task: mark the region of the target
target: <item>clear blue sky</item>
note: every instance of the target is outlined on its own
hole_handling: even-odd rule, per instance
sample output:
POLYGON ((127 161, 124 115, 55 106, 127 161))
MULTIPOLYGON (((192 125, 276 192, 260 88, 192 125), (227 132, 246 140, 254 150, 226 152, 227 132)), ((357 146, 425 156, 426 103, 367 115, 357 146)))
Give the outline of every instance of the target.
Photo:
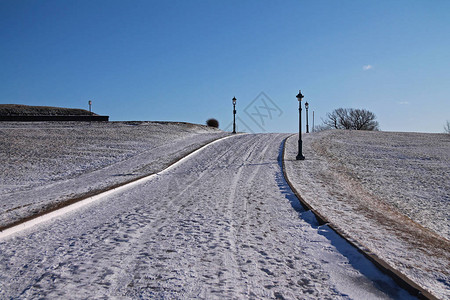
POLYGON ((311 127, 313 110, 316 124, 335 108, 366 108, 376 114, 382 130, 395 131, 442 132, 444 123, 450 118, 450 1, 445 0, 301 1, 247 1, 243 0, 171 1, 55 0, 0 0, 0 103, 88 108, 88 100, 93 100, 93 112, 110 116, 110 120, 161 120, 203 123, 210 117, 217 118, 224 129, 232 120, 232 97, 237 97, 238 129, 259 132, 296 132, 298 124, 298 103, 295 97, 300 89, 310 105, 309 120, 311 127))

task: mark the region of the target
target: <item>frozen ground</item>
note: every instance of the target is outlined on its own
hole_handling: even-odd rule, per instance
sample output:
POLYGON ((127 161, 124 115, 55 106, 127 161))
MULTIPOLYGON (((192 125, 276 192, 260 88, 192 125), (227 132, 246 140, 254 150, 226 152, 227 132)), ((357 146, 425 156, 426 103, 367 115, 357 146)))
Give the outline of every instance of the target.
POLYGON ((339 131, 328 131, 319 133, 303 135, 303 153, 306 157, 306 161, 296 161, 298 135, 288 138, 285 160, 288 177, 304 200, 325 217, 335 226, 363 247, 371 251, 433 294, 443 299, 450 298, 450 250, 449 234, 450 194, 450 136, 443 134, 433 134, 339 131))
POLYGON ((0 227, 45 210, 59 203, 91 193, 162 170, 175 160, 189 153, 204 144, 227 134, 205 126, 177 123, 139 122, 74 122, 49 122, 15 123, 0 122, 0 227))
POLYGON ((138 185, 109 195, 78 210, 0 241, 0 298, 65 298, 190 299, 194 298, 213 299, 390 299, 407 299, 411 297, 326 226, 317 226, 310 212, 304 212, 284 180, 280 165, 281 157, 281 142, 288 135, 278 134, 239 135, 211 144, 182 162, 138 185))

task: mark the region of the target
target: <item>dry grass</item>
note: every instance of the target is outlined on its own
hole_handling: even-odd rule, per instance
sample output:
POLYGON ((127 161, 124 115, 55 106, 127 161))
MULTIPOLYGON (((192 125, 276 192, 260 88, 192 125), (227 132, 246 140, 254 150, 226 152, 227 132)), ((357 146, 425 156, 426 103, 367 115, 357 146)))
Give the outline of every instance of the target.
POLYGON ((56 107, 42 106, 33 106, 14 104, 0 104, 0 116, 70 116, 75 116, 97 115, 95 114, 83 109, 77 109, 56 107))

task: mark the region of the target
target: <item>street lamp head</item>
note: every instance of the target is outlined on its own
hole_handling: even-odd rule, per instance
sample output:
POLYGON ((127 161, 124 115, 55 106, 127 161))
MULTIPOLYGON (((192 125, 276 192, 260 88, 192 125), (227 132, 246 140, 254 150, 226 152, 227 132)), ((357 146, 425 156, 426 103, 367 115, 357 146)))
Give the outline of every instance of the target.
POLYGON ((237 100, 234 96, 232 100, 233 104, 234 105, 235 105, 237 100))
POLYGON ((303 98, 305 97, 301 94, 301 90, 299 90, 299 94, 295 97, 297 98, 300 103, 302 99, 303 98))
POLYGON ((307 102, 305 102, 305 108, 308 109, 309 107, 309 103, 307 102))

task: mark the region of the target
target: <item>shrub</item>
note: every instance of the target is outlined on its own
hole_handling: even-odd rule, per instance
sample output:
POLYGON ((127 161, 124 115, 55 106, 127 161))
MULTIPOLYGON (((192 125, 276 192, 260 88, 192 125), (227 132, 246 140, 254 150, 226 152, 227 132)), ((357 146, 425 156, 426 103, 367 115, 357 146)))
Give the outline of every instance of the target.
POLYGON ((218 128, 219 126, 219 122, 215 119, 209 119, 206 121, 206 125, 210 127, 218 128))

